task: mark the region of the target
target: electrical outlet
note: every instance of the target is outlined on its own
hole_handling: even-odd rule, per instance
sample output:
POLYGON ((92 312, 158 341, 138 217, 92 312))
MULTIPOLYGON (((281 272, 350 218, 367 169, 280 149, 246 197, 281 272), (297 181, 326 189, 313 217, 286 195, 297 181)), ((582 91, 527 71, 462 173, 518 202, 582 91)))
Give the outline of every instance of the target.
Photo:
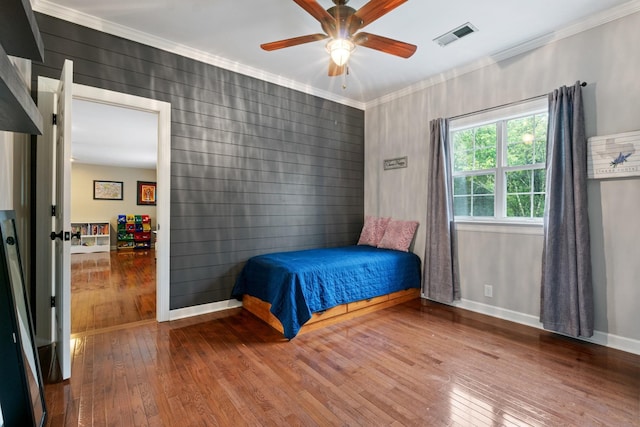
POLYGON ((492 285, 484 285, 484 296, 487 297, 493 297, 493 289, 492 285))

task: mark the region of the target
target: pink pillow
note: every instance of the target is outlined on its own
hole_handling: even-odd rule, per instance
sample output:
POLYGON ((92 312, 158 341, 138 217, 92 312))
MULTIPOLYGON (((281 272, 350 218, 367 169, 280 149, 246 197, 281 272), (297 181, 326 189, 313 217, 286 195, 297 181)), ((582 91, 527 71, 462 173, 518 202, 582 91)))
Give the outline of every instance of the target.
POLYGON ((416 221, 411 221, 391 220, 387 227, 383 237, 377 246, 380 248, 393 249, 406 252, 408 251, 419 223, 416 221))
POLYGON ((382 238, 389 223, 392 218, 382 217, 380 218, 372 216, 365 216, 365 220, 358 243, 358 245, 368 245, 376 247, 382 238))

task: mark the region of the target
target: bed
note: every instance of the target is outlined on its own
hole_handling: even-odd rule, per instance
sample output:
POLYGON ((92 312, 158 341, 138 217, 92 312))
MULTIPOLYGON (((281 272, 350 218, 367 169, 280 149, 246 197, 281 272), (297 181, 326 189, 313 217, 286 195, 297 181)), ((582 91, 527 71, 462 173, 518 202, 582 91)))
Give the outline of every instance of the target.
POLYGON ((231 296, 242 301, 245 308, 283 333, 286 339, 293 339, 306 324, 335 323, 341 317, 352 317, 399 303, 419 296, 420 280, 420 258, 413 253, 362 245, 275 253, 256 256, 249 259, 237 279, 231 296))

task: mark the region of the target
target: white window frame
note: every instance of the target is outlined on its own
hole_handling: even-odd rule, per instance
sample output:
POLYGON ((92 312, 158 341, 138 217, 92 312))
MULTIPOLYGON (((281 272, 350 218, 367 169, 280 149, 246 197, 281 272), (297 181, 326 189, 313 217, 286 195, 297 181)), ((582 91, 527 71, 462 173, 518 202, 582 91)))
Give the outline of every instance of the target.
POLYGON ((494 216, 455 216, 455 222, 477 224, 483 223, 490 224, 525 225, 542 226, 543 218, 506 217, 506 172, 536 169, 544 166, 544 162, 530 165, 506 166, 506 130, 504 124, 509 120, 541 113, 548 112, 548 101, 546 96, 503 107, 496 108, 474 114, 470 114, 449 120, 449 140, 451 157, 450 162, 452 173, 452 178, 462 175, 483 175, 489 173, 495 173, 494 216), (484 126, 492 123, 497 123, 496 167, 491 169, 468 171, 464 173, 456 173, 453 169, 454 152, 452 134, 457 131, 484 126))

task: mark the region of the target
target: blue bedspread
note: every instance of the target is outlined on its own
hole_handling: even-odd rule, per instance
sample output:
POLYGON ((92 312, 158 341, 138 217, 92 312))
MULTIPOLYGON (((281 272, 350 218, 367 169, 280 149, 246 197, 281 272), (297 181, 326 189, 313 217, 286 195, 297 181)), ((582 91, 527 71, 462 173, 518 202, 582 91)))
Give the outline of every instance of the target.
POLYGON ((248 260, 236 281, 231 296, 240 300, 245 293, 271 303, 271 311, 282 323, 285 337, 289 339, 295 337, 302 325, 309 320, 313 312, 320 312, 338 305, 370 298, 406 289, 420 287, 420 259, 413 253, 360 245, 352 246, 267 254, 253 257, 248 260))

